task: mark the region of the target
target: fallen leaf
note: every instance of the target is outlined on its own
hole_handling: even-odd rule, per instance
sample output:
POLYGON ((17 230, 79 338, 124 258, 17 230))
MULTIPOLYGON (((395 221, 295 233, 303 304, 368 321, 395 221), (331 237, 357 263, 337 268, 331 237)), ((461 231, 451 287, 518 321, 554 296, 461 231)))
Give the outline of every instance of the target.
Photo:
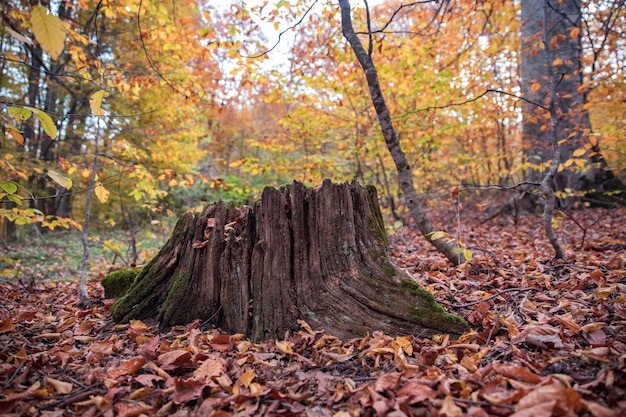
POLYGON ((202 363, 193 373, 194 378, 201 380, 208 380, 214 377, 218 377, 224 373, 226 369, 223 361, 220 357, 220 359, 209 358, 202 363))
POLYGON ((144 358, 140 356, 129 359, 123 362, 117 367, 111 369, 106 373, 107 377, 114 379, 129 375, 134 373, 143 367, 146 362, 144 358))
POLYGON ((62 381, 52 378, 49 377, 45 379, 49 384, 53 386, 56 392, 57 393, 62 395, 67 394, 71 392, 73 388, 73 384, 68 382, 62 381))
POLYGON ((542 381, 541 377, 533 373, 528 369, 514 365, 498 364, 493 364, 493 369, 497 372, 506 377, 512 379, 529 383, 536 384, 542 381))
POLYGON ((439 411, 439 416, 454 417, 462 417, 464 414, 463 410, 455 404, 453 396, 447 395, 444 400, 439 411))
POLYGON ((11 317, 7 317, 0 321, 0 334, 5 333, 6 333, 15 329, 15 327, 13 326, 11 317))

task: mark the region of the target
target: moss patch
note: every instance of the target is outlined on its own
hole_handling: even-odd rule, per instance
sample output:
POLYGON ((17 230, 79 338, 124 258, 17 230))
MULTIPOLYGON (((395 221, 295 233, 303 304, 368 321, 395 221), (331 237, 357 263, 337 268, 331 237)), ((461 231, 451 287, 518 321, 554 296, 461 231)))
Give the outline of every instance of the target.
POLYGON ((460 317, 445 310, 441 305, 437 303, 432 294, 427 290, 422 288, 418 283, 411 279, 406 279, 401 281, 401 286, 415 296, 415 304, 410 308, 410 312, 414 319, 418 322, 433 328, 447 329, 451 332, 455 332, 460 334, 469 329, 468 323, 460 317))
POLYGON ((142 268, 129 268, 116 271, 108 275, 102 279, 101 284, 104 289, 104 298, 118 298, 124 296, 134 281, 137 275, 141 272, 142 268))

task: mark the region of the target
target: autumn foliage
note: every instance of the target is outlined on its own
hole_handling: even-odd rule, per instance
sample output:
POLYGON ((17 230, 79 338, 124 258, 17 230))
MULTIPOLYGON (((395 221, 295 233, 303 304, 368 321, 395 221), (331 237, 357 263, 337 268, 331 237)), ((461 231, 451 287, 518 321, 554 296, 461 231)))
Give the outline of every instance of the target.
MULTIPOLYGON (((128 211, 143 222, 221 197, 238 202, 267 185, 297 180, 313 185, 328 177, 338 181, 355 179, 376 185, 387 197, 397 193, 393 164, 384 146, 362 73, 341 34, 337 6, 332 2, 315 5, 283 1, 276 6, 214 5, 185 1, 167 5, 156 1, 101 3, 75 0, 54 11, 10 2, 4 12, 2 91, 3 160, 0 164, 2 194, 15 205, 3 205, 1 217, 19 224, 38 222, 50 228, 76 226, 82 215, 85 189, 90 175, 94 136, 102 138, 96 183, 102 203, 93 208, 97 225, 129 223, 128 211), (273 31, 282 32, 283 42, 273 50, 274 40, 264 38, 273 31), (65 34, 48 39, 43 33, 65 34), (290 61, 278 64, 287 52, 290 61)), ((477 5, 472 1, 449 1, 443 9, 434 3, 402 8, 394 0, 371 7, 373 54, 396 128, 421 191, 434 191, 460 183, 472 185, 511 185, 523 179, 528 168, 521 137, 519 87, 520 27, 516 2, 494 0, 477 5)), ((584 87, 593 130, 590 141, 563 164, 563 169, 584 169, 582 154, 600 149, 615 173, 624 165, 622 69, 618 65, 624 13, 609 3, 582 2, 586 25, 583 41, 584 87)), ((367 30, 363 8, 354 9, 356 31, 367 30)))

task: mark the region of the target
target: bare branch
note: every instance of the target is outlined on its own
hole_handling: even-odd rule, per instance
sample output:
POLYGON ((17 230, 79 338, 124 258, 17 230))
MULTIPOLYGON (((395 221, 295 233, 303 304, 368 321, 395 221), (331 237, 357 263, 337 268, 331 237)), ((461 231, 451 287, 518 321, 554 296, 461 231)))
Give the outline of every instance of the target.
POLYGON ((368 54, 371 58, 373 51, 373 41, 371 23, 371 19, 369 6, 367 0, 363 0, 365 5, 366 15, 366 19, 368 31, 368 54))
POLYGON ((372 33, 377 33, 384 32, 386 29, 393 21, 399 12, 404 8, 408 8, 417 5, 421 4, 434 3, 439 3, 441 0, 422 0, 409 3, 405 4, 401 4, 392 14, 388 21, 384 24, 382 28, 375 31, 372 33))
POLYGON ((315 0, 312 5, 308 8, 298 22, 293 25, 282 31, 278 34, 278 38, 274 45, 270 48, 258 54, 254 55, 246 55, 243 57, 253 59, 259 58, 271 52, 280 44, 282 36, 287 32, 295 28, 301 24, 316 4, 317 4, 318 0, 315 0))
POLYGON ((143 51, 150 66, 155 73, 173 90, 188 99, 190 98, 175 86, 167 79, 163 75, 155 65, 151 59, 144 41, 144 34, 142 30, 141 23, 141 19, 140 15, 142 7, 143 0, 140 0, 137 12, 137 21, 139 36, 143 51))
POLYGON ((394 117, 394 119, 397 119, 405 117, 409 115, 427 111, 439 109, 443 109, 460 106, 476 101, 480 99, 489 93, 495 93, 504 95, 509 96, 514 98, 528 103, 538 107, 545 110, 549 110, 549 108, 541 104, 509 92, 504 91, 495 89, 486 89, 484 92, 472 98, 459 102, 455 102, 444 105, 430 106, 414 110, 408 111, 398 116, 394 117))

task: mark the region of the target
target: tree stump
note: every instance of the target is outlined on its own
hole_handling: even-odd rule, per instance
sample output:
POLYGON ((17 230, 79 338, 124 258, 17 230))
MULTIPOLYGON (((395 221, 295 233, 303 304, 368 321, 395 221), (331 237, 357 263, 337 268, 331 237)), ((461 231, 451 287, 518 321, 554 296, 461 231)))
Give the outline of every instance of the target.
POLYGON ((265 188, 259 203, 238 208, 220 202, 206 206, 202 213, 187 213, 180 218, 170 239, 136 278, 128 293, 112 306, 112 315, 117 322, 155 317, 163 329, 195 320, 210 320, 218 327, 230 333, 242 333, 253 340, 283 337, 286 331, 299 329, 298 319, 341 338, 362 337, 367 331, 381 330, 388 334, 417 334, 428 336, 438 333, 460 334, 469 328, 464 320, 447 312, 407 274, 393 266, 388 257, 388 242, 375 188, 361 186, 355 182, 335 184, 326 179, 320 187, 308 188, 297 181, 280 189, 265 188))

